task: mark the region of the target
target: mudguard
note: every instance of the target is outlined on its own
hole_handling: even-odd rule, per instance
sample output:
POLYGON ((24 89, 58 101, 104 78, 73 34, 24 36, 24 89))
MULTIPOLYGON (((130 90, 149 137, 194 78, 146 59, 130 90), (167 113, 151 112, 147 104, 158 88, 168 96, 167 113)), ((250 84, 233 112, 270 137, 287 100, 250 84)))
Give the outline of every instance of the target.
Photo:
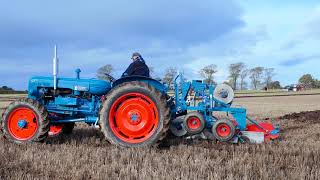
POLYGON ((112 83, 112 88, 116 87, 117 86, 126 82, 130 82, 135 81, 143 82, 152 86, 162 93, 165 94, 167 93, 168 89, 165 85, 158 81, 154 79, 148 77, 140 76, 129 76, 127 77, 121 78, 117 80, 112 83))

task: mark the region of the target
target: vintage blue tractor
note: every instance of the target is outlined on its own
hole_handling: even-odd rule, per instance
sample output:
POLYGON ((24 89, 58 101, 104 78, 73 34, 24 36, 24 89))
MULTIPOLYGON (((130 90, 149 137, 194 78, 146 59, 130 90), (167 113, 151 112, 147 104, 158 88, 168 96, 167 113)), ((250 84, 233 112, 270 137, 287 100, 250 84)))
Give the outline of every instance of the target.
POLYGON ((75 123, 82 122, 100 128, 106 139, 113 144, 124 147, 136 147, 147 146, 156 144, 165 138, 170 129, 175 136, 190 136, 203 133, 205 131, 209 132, 216 140, 224 142, 261 142, 265 139, 277 139, 279 131, 271 123, 258 123, 246 117, 246 109, 231 107, 234 94, 232 89, 228 85, 211 86, 201 81, 184 82, 182 74, 178 75, 174 82, 174 96, 168 96, 168 87, 156 80, 144 77, 127 77, 112 81, 108 81, 93 79, 80 79, 81 70, 77 69, 75 78, 64 78, 58 77, 57 58, 55 54, 54 63, 54 72, 52 77, 32 77, 29 82, 28 97, 11 103, 6 109, 2 116, 1 122, 2 130, 5 138, 16 143, 39 142, 45 141, 48 136, 66 133, 72 133, 75 123), (225 112, 227 116, 222 119, 215 116, 214 112, 225 112), (248 120, 251 124, 247 124, 248 120))

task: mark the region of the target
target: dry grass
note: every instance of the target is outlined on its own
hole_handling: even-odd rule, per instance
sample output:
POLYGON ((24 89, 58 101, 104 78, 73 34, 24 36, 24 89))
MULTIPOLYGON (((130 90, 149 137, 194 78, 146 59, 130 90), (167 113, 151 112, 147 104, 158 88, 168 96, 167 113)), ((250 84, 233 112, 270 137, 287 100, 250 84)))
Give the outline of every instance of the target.
POLYGON ((6 107, 9 103, 17 99, 22 98, 27 96, 24 94, 13 95, 9 94, 0 94, 0 113, 2 109, 6 107))
POLYGON ((234 106, 242 106, 247 108, 249 115, 261 117, 277 117, 282 116, 286 114, 296 112, 307 111, 320 110, 320 95, 312 95, 310 96, 299 96, 277 97, 266 97, 244 98, 236 98, 234 102, 234 106))
POLYGON ((262 90, 251 90, 235 91, 236 96, 240 97, 243 96, 256 96, 273 95, 296 95, 313 94, 318 94, 320 93, 320 89, 312 89, 301 91, 293 92, 295 91, 285 91, 280 89, 276 89, 274 90, 270 90, 266 91, 262 90))
MULTIPOLYGON (((122 149, 112 146, 105 142, 99 131, 88 127, 78 126, 72 135, 63 137, 49 139, 47 143, 43 144, 16 145, 0 139, 0 179, 121 179, 318 179, 320 175, 320 119, 319 114, 310 115, 310 113, 293 116, 286 120, 278 120, 277 123, 281 125, 283 131, 280 140, 259 145, 237 145, 199 141, 188 142, 178 139, 167 141, 163 148, 122 149)), ((308 97, 310 96, 301 96, 297 97, 280 97, 268 99, 254 98, 236 100, 236 104, 241 104, 249 108, 249 114, 258 115, 263 112, 264 117, 283 115, 289 112, 296 111, 320 109, 319 104, 320 96, 308 97)))

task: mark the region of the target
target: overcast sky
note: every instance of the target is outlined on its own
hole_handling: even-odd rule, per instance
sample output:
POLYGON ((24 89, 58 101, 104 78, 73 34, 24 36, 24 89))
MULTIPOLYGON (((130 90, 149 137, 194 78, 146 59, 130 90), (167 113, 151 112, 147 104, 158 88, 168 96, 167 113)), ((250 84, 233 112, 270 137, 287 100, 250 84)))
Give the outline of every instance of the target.
POLYGON ((82 76, 89 77, 95 77, 97 68, 106 64, 112 64, 115 69, 114 76, 119 76, 129 64, 132 52, 137 51, 143 55, 148 65, 154 67, 156 76, 162 76, 167 67, 176 67, 187 75, 189 79, 199 78, 198 69, 208 64, 216 64, 219 70, 214 80, 220 82, 226 80, 228 76, 227 65, 241 61, 246 63, 249 68, 256 66, 275 68, 277 74, 274 80, 280 80, 283 85, 295 83, 300 76, 305 73, 310 73, 320 79, 320 2, 315 0, 267 0, 263 1, 251 0, 236 0, 232 1, 210 0, 191 1, 185 0, 119 0, 109 1, 105 0, 85 1, 74 0, 34 1, 0 0, 0 86, 5 85, 18 89, 27 89, 28 79, 34 75, 51 75, 52 67, 53 48, 54 44, 59 44, 60 74, 64 76, 74 76, 74 70, 78 67, 82 69, 82 76))

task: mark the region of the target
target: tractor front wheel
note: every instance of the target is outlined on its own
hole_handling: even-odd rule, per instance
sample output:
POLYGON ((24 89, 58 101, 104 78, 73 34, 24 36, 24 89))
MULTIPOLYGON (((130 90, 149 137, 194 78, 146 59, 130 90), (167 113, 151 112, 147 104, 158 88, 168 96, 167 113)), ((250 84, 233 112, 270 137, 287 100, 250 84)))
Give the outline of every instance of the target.
POLYGON ((1 126, 2 124, 2 130, 5 138, 9 140, 17 143, 38 142, 45 140, 48 135, 49 127, 48 113, 44 107, 36 101, 31 99, 23 99, 18 101, 12 102, 7 108, 3 114, 2 119, 1 126))
POLYGON ((116 87, 108 94, 106 99, 100 112, 100 126, 106 138, 111 143, 123 147, 137 147, 148 146, 156 144, 165 137, 169 128, 170 114, 170 109, 168 106, 166 96, 164 95, 153 87, 145 83, 133 81, 135 82, 127 82, 116 87))

